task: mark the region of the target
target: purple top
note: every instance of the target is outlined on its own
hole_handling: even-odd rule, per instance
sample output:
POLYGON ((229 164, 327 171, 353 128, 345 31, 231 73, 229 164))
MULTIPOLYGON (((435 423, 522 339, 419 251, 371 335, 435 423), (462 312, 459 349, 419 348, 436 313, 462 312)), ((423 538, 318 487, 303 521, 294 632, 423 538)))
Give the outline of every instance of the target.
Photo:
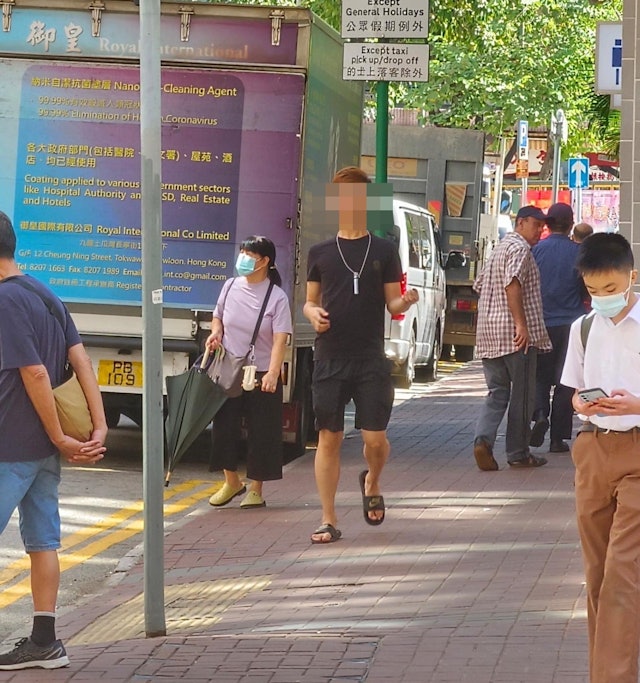
MULTIPOLYGON (((233 355, 244 356, 248 353, 251 340, 269 284, 268 278, 256 284, 249 283, 245 277, 237 277, 224 283, 212 317, 223 320, 223 346, 233 355)), ((256 365, 259 372, 268 371, 273 343, 273 334, 278 333, 292 334, 291 314, 288 299, 284 291, 279 286, 274 286, 269 299, 255 344, 256 365)))

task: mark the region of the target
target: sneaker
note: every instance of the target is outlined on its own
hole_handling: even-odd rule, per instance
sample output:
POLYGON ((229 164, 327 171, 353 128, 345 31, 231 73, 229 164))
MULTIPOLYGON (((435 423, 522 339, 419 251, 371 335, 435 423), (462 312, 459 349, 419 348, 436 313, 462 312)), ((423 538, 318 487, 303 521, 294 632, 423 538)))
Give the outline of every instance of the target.
POLYGON ((477 437, 474 441, 474 456, 479 469, 485 471, 495 471, 499 469, 499 467, 493 456, 491 445, 488 440, 482 437, 477 437))
POLYGON ((30 668, 54 669, 68 666, 70 662, 61 640, 56 640, 48 646, 38 646, 29 638, 22 638, 16 644, 12 651, 0 655, 0 670, 16 670, 30 668))

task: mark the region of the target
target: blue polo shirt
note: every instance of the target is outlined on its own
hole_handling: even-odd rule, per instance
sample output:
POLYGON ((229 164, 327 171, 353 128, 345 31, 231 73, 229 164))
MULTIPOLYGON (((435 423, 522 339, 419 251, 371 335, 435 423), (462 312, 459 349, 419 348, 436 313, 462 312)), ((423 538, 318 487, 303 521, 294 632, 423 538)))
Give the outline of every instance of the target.
POLYGON ((540 271, 540 278, 544 320, 546 327, 553 327, 570 324, 585 312, 584 301, 586 297, 582 279, 575 267, 579 246, 567 236, 552 232, 546 239, 542 240, 532 248, 532 253, 540 271))
POLYGON ((67 315, 67 334, 66 341, 62 327, 37 294, 15 283, 11 277, 0 283, 0 462, 32 461, 48 457, 56 453, 56 448, 49 439, 39 418, 26 392, 19 369, 26 366, 45 365, 54 386, 62 381, 67 348, 81 342, 76 328, 66 310, 51 290, 37 280, 26 275, 31 285, 50 298, 58 308, 61 315, 67 315))

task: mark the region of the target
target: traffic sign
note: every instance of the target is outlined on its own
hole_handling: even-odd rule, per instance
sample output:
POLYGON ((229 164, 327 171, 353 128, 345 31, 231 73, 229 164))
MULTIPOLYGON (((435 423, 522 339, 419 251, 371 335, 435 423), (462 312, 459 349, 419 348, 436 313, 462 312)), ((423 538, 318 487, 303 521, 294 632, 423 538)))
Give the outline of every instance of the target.
POLYGON ((622 89, 622 22, 598 22, 596 36, 596 84, 595 91, 599 94, 612 94, 621 93, 622 89))
POLYGON ((568 164, 568 185, 570 189, 585 189, 589 187, 589 158, 579 157, 575 158, 569 159, 568 164))
POLYGON ((428 81, 429 46, 425 44, 393 43, 345 43, 343 57, 343 80, 395 81, 405 81, 424 82, 428 81))
POLYGON ((516 161, 516 170, 515 175, 516 179, 525 179, 529 177, 529 164, 528 159, 520 159, 516 161))
POLYGON ((375 38, 427 38, 428 28, 429 7, 428 0, 342 0, 342 37, 354 39, 375 38))

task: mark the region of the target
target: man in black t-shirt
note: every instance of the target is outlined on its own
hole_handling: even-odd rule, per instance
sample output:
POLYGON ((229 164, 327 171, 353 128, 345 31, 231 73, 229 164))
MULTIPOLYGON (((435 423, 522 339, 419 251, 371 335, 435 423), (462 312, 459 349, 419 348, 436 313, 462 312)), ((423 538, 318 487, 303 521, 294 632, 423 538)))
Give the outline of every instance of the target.
POLYGON ((312 543, 328 543, 338 540, 342 535, 337 526, 335 499, 340 474, 340 451, 344 429, 344 408, 352 398, 356 407, 355 427, 361 429, 364 445, 364 455, 368 468, 360 473, 359 481, 362 494, 364 519, 368 524, 379 525, 384 521, 385 505, 380 490, 379 479, 390 450, 386 432, 393 402, 393 387, 389 365, 384 352, 384 307, 393 315, 404 313, 418 298, 418 292, 413 289, 402 294, 400 284, 402 273, 397 250, 392 243, 372 235, 367 231, 367 175, 358 167, 347 167, 336 174, 327 197, 327 209, 339 211, 339 229, 335 238, 313 246, 308 254, 307 295, 304 312, 317 333, 314 352, 313 403, 319 437, 315 461, 315 475, 322 506, 322 524, 311 536, 312 543))

